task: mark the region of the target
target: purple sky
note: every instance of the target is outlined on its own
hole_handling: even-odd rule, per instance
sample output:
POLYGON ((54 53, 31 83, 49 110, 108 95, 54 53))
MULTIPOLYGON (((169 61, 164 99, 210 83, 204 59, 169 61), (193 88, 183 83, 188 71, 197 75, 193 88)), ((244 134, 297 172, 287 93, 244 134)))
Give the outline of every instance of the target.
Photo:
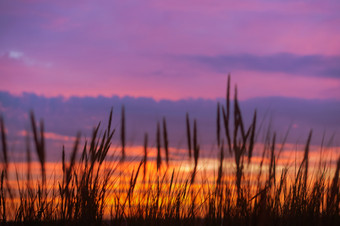
POLYGON ((186 0, 158 1, 53 1, 27 1, 5 0, 0 2, 0 90, 18 94, 26 91, 49 96, 97 96, 128 95, 136 97, 143 96, 159 99, 170 99, 175 100, 191 97, 215 98, 224 96, 226 76, 230 71, 233 80, 240 88, 240 99, 247 99, 252 97, 279 96, 313 99, 340 98, 340 4, 339 0, 329 1, 270 1, 264 0, 238 1, 186 0))
POLYGON ((113 1, 83 1, 1 0, 0 5, 0 114, 4 116, 6 124, 14 141, 22 138, 22 131, 29 128, 27 113, 31 109, 46 121, 46 131, 60 136, 71 136, 81 129, 88 137, 92 129, 100 120, 105 120, 112 105, 116 110, 117 127, 119 123, 119 110, 122 104, 126 105, 130 144, 138 144, 142 142, 144 132, 155 133, 156 124, 164 115, 169 121, 169 128, 173 146, 183 145, 185 111, 200 120, 199 126, 211 135, 202 135, 201 143, 214 144, 216 99, 225 97, 227 74, 231 73, 232 83, 238 85, 241 103, 250 119, 253 111, 257 107, 260 116, 274 119, 273 129, 282 137, 290 124, 292 128, 290 142, 305 142, 309 129, 314 129, 314 144, 319 144, 324 130, 330 136, 339 136, 340 120, 340 1, 280 0, 256 0, 230 1, 197 0, 145 1, 135 0, 113 1))

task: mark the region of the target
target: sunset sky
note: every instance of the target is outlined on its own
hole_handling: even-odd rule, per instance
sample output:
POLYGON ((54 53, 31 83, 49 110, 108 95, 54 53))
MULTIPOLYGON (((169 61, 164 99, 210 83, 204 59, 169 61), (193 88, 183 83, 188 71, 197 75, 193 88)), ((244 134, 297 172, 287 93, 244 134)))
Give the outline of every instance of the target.
MULTIPOLYGON (((231 74, 232 82, 239 86, 239 96, 244 105, 249 104, 249 113, 259 106, 263 108, 263 115, 268 110, 277 118, 278 129, 287 129, 287 123, 302 128, 295 139, 305 141, 309 129, 319 129, 319 138, 324 131, 339 134, 340 120, 340 1, 309 1, 305 0, 289 1, 250 0, 240 1, 187 0, 121 1, 50 1, 32 0, 28 1, 2 0, 0 6, 0 108, 9 126, 21 132, 27 120, 23 115, 32 109, 47 121, 51 118, 64 123, 47 124, 47 131, 62 135, 70 135, 79 130, 87 130, 107 116, 112 104, 127 104, 127 114, 137 122, 151 114, 142 106, 147 105, 152 113, 149 120, 159 120, 164 115, 173 120, 173 135, 179 129, 184 132, 181 120, 187 110, 203 120, 209 116, 214 124, 216 99, 225 97, 227 74, 231 74), (197 113, 198 109, 205 110, 203 103, 213 107, 209 113, 197 113), (82 123, 73 121, 77 117, 87 121, 82 123), (76 123, 74 127, 68 128, 71 121, 76 123), (80 116, 75 115, 76 104, 80 116), (100 106, 95 110, 90 106, 100 106), (65 124, 66 129, 58 128, 65 124), (16 127, 10 124, 21 124, 16 127)), ((152 132, 155 128, 155 121, 152 125, 145 123, 145 130, 152 132)), ((139 131, 139 127, 131 122, 130 128, 139 131)))
POLYGON ((340 98, 340 13, 340 5, 339 1, 199 1, 176 1, 82 1, 20 1, 6 0, 0 2, 1 28, 0 45, 1 89, 17 94, 27 91, 50 96, 62 95, 93 96, 102 95, 106 96, 117 95, 145 96, 157 99, 178 99, 190 97, 214 98, 223 96, 225 87, 226 74, 230 72, 241 88, 241 98, 248 98, 258 96, 284 96, 306 98, 340 98))

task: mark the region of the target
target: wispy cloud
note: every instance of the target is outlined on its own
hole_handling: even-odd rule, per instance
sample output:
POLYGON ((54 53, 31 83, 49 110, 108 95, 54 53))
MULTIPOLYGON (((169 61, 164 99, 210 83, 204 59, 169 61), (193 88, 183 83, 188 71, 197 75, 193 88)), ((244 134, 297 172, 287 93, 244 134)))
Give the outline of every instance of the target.
MULTIPOLYGON (((7 59, 22 62, 24 65, 28 66, 32 66, 45 67, 47 68, 52 66, 52 63, 48 62, 39 61, 28 56, 23 53, 23 52, 15 50, 10 50, 10 51, 3 53, 5 54, 0 55, 0 61, 3 61, 4 58, 5 62, 7 59)), ((4 63, 2 62, 0 62, 0 63, 4 63)))
POLYGON ((10 57, 8 58, 17 59, 21 59, 22 58, 24 54, 22 52, 16 51, 9 51, 8 56, 10 57))

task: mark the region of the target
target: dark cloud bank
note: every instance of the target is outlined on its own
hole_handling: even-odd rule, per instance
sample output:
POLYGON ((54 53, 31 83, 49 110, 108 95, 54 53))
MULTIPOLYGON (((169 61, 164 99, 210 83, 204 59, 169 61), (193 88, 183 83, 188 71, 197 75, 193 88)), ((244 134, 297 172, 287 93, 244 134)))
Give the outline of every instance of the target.
MULTIPOLYGON (((117 130, 114 140, 118 144, 119 136, 120 116, 121 106, 125 104, 127 129, 127 141, 129 145, 138 145, 142 144, 144 133, 148 133, 150 138, 150 145, 155 146, 155 139, 157 121, 161 121, 164 116, 167 120, 170 145, 174 147, 186 148, 185 113, 189 112, 191 119, 196 118, 198 122, 199 140, 202 146, 211 149, 216 143, 216 106, 218 101, 225 105, 225 99, 214 100, 192 99, 173 101, 163 100, 158 102, 150 98, 136 98, 128 97, 120 98, 116 96, 110 97, 73 97, 66 99, 62 97, 48 98, 29 93, 25 93, 20 96, 15 96, 5 92, 0 92, 0 109, 9 132, 9 138, 12 143, 11 148, 20 152, 25 137, 18 135, 20 131, 30 128, 28 114, 33 109, 37 119, 44 119, 45 131, 65 136, 75 136, 78 131, 82 132, 83 137, 90 137, 92 129, 101 121, 103 125, 106 125, 111 106, 114 110, 114 120, 113 125, 117 130)), ((253 113, 256 108, 259 115, 259 125, 263 121, 262 129, 258 131, 258 141, 262 141, 266 129, 271 123, 271 130, 277 132, 278 137, 281 142, 287 130, 291 126, 288 141, 302 143, 306 141, 309 131, 313 128, 313 144, 320 145, 323 133, 326 132, 326 140, 330 140, 332 136, 339 137, 340 117, 340 100, 311 100, 277 97, 268 97, 250 99, 240 103, 244 116, 245 123, 249 125, 253 113)), ((50 161, 54 158, 60 159, 62 141, 49 140, 47 144, 51 146, 52 153, 48 154, 50 161)), ((331 145, 339 145, 338 138, 331 145)))
POLYGON ((202 55, 192 56, 180 56, 179 58, 203 65, 205 65, 211 69, 218 72, 227 73, 231 70, 250 70, 270 72, 281 72, 304 75, 307 76, 319 76, 335 78, 340 78, 340 56, 307 55, 306 56, 300 55, 296 55, 289 53, 281 53, 273 55, 261 56, 248 54, 234 55, 228 55, 206 56, 202 55))

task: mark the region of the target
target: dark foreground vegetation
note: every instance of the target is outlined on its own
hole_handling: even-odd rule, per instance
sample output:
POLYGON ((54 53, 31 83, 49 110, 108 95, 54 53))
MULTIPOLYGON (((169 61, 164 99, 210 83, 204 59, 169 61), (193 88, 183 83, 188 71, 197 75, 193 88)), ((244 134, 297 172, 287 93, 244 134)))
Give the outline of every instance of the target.
POLYGON ((46 175, 46 154, 43 122, 38 125, 32 113, 30 118, 32 130, 31 139, 27 134, 27 174, 22 178, 14 168, 10 168, 5 126, 1 117, 2 162, 0 196, 0 219, 2 224, 15 225, 37 224, 42 225, 340 225, 340 196, 339 183, 340 158, 332 171, 330 163, 326 164, 321 161, 311 176, 309 161, 309 147, 312 136, 312 132, 307 136, 303 157, 294 169, 288 164, 283 167, 278 166, 281 149, 277 149, 275 132, 266 134, 261 162, 256 163, 256 171, 250 172, 246 170, 252 161, 258 122, 255 111, 249 127, 245 125, 237 99, 237 90, 235 90, 232 112, 230 97, 230 78, 228 78, 226 103, 217 107, 216 138, 219 160, 219 165, 215 176, 204 176, 199 165, 200 146, 197 139, 197 129, 196 121, 191 121, 187 113, 186 118, 188 155, 192 166, 190 174, 183 174, 180 169, 170 167, 169 146, 165 119, 157 125, 156 140, 157 159, 155 164, 148 159, 148 134, 144 140, 144 156, 129 174, 122 173, 122 168, 127 166, 125 134, 125 117, 123 108, 120 128, 121 152, 119 159, 113 160, 107 157, 115 131, 111 126, 112 118, 112 109, 107 127, 102 131, 100 124, 93 130, 91 139, 80 146, 80 134, 76 139, 70 156, 65 156, 65 150, 61 151, 62 161, 62 177, 49 180, 54 175, 46 175), (32 138, 41 169, 39 178, 31 176, 31 152, 29 142, 32 138), (232 164, 224 160, 226 156, 233 157, 233 172, 226 172, 226 164, 232 164), (16 175, 16 179, 10 179, 10 170, 14 171, 11 175, 16 175), (161 158, 161 153, 165 152, 165 157, 161 158))

